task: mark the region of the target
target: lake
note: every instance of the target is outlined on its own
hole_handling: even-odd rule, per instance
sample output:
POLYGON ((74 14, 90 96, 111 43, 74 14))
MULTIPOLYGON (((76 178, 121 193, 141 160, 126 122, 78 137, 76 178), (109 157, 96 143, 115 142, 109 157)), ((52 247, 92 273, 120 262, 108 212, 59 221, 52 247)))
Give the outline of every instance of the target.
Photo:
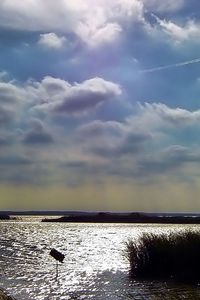
POLYGON ((174 231, 179 231, 190 228, 196 230, 200 230, 200 225, 181 225, 125 224, 97 224, 75 223, 41 223, 40 218, 32 217, 23 218, 21 221, 4 221, 0 222, 0 263, 1 267, 0 282, 0 287, 6 290, 18 300, 87 300, 91 299, 98 300, 116 300, 121 299, 150 300, 169 299, 167 300, 180 299, 200 299, 200 286, 161 281, 142 281, 134 280, 129 278, 129 265, 123 255, 124 243, 130 238, 136 239, 144 232, 168 233, 174 231), (58 266, 58 276, 56 276, 56 262, 49 254, 51 248, 55 248, 61 251, 65 256, 64 262, 58 266))

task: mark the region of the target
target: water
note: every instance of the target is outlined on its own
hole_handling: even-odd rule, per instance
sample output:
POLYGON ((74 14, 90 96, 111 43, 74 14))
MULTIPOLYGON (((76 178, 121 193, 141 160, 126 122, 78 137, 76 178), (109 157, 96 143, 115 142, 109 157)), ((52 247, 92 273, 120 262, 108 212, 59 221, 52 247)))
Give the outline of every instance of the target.
POLYGON ((143 281, 131 280, 128 273, 129 267, 128 263, 123 256, 124 243, 129 238, 137 239, 142 232, 168 232, 182 230, 191 227, 196 230, 200 230, 200 225, 165 225, 121 224, 107 224, 41 223, 36 219, 31 218, 18 222, 8 221, 4 222, 0 222, 0 264, 1 268, 0 281, 0 286, 5 289, 19 300, 87 300, 91 299, 98 300, 116 300, 120 299, 151 300, 165 299, 169 300, 178 299, 200 299, 200 287, 197 285, 184 285, 160 281, 143 281), (59 270, 57 278, 56 276, 56 263, 49 253, 51 248, 56 248, 66 255, 64 263, 59 265, 59 270))

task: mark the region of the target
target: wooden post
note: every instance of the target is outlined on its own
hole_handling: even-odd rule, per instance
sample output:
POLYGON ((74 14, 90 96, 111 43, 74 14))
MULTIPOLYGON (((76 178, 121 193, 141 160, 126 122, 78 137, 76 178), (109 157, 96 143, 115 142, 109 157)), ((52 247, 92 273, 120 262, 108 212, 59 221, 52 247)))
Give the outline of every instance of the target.
POLYGON ((58 278, 58 261, 56 261, 56 281, 58 278))

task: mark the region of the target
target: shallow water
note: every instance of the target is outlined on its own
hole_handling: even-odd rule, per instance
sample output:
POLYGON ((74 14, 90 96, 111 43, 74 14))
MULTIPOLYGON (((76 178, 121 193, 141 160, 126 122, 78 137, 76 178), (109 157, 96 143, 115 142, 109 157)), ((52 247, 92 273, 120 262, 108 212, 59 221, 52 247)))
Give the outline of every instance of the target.
POLYGON ((141 281, 131 280, 128 273, 129 267, 128 263, 123 256, 124 243, 129 238, 137 239, 142 232, 155 232, 159 233, 183 230, 187 228, 192 228, 195 230, 200 230, 200 225, 174 225, 110 224, 40 223, 37 219, 31 218, 25 219, 24 217, 23 221, 17 222, 10 221, 0 222, 0 262, 1 268, 0 281, 0 285, 19 300, 79 300, 95 299, 100 300, 112 299, 110 300, 130 299, 141 300, 139 299, 152 300, 165 299, 169 300, 178 299, 200 299, 200 287, 197 285, 184 285, 160 281, 141 281), (49 253, 51 248, 56 248, 66 255, 64 263, 59 265, 58 276, 56 276, 56 263, 49 253))

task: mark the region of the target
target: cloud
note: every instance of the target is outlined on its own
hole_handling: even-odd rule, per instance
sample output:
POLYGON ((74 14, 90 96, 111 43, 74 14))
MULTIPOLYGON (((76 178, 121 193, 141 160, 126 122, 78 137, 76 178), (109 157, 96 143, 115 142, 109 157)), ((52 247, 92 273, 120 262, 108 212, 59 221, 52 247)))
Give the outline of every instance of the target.
POLYGON ((147 133, 143 130, 133 129, 129 124, 125 122, 109 121, 94 121, 82 126, 76 131, 82 144, 83 149, 87 152, 92 153, 105 159, 109 158, 115 158, 119 159, 124 156, 132 155, 144 150, 145 144, 151 140, 151 134, 147 133))
MULTIPOLYGON (((78 23, 77 30, 76 28, 75 33, 90 47, 94 48, 106 43, 110 43, 115 41, 129 24, 144 24, 144 9, 142 1, 136 0, 119 0, 115 1, 111 0, 108 1, 104 0, 98 0, 91 10, 88 6, 88 10, 85 13, 82 19, 78 23)), ((88 4, 90 2, 85 2, 88 4)))
POLYGON ((76 134, 78 137, 77 143, 82 143, 78 146, 86 153, 92 153, 105 159, 110 158, 132 157, 147 156, 147 148, 151 152, 156 147, 158 151, 163 143, 172 143, 180 134, 180 140, 183 131, 189 128, 194 128, 195 133, 200 123, 200 110, 192 111, 179 108, 171 108, 162 103, 146 103, 144 104, 139 104, 137 109, 134 114, 128 117, 123 122, 111 121, 103 121, 97 120, 81 126, 76 130, 76 134))
POLYGON ((187 163, 200 163, 200 153, 196 153, 189 148, 181 146, 182 145, 172 145, 161 151, 155 155, 149 155, 149 157, 144 159, 143 161, 139 162, 139 166, 138 170, 136 174, 140 176, 159 175, 159 174, 166 175, 167 172, 176 171, 178 172, 180 167, 184 166, 187 163))
POLYGON ((189 20, 183 25, 182 26, 175 23, 171 21, 163 20, 154 15, 158 24, 159 25, 161 30, 177 43, 182 43, 188 41, 192 41, 190 40, 196 41, 200 36, 200 24, 196 22, 193 20, 189 20))
POLYGON ((52 136, 46 129, 44 125, 41 120, 35 119, 31 121, 31 129, 27 131, 24 135, 23 139, 23 143, 27 145, 48 145, 53 143, 54 141, 53 137, 52 136))
POLYGON ((40 34, 40 37, 37 43, 45 48, 56 49, 61 49, 64 45, 66 41, 66 38, 63 36, 59 37, 59 36, 52 32, 50 33, 40 34))
POLYGON ((0 122, 1 126, 6 126, 14 121, 17 116, 16 109, 18 102, 18 100, 20 100, 21 93, 20 92, 14 85, 7 83, 9 84, 0 83, 0 122))
POLYGON ((100 105, 112 99, 121 95, 122 91, 119 85, 110 81, 107 81, 102 78, 92 78, 79 83, 72 84, 59 78, 54 78, 50 76, 47 76, 40 82, 33 80, 28 80, 22 84, 13 80, 8 82, 0 81, 0 120, 1 126, 6 126, 12 123, 19 122, 23 120, 24 113, 28 113, 30 116, 34 113, 35 116, 42 112, 48 115, 52 114, 73 115, 80 115, 95 109, 100 105))
MULTIPOLYGON (((0 81, 0 122, 1 126, 6 126, 10 124, 15 122, 21 116, 19 116, 23 106, 24 106, 26 102, 26 98, 27 94, 25 89, 24 88, 17 85, 17 83, 11 81, 9 82, 0 81)), ((3 78, 0 80, 4 80, 3 78)))
POLYGON ((194 150, 189 147, 178 145, 171 145, 165 148, 157 149, 152 150, 151 145, 148 151, 144 151, 144 148, 140 147, 139 152, 134 150, 128 153, 124 152, 123 156, 119 155, 117 156, 113 155, 109 152, 104 151, 100 152, 100 155, 104 155, 105 158, 109 158, 106 163, 92 169, 94 176, 99 173, 109 177, 109 176, 123 180, 131 179, 131 180, 142 183, 150 183, 154 182, 158 183, 162 178, 179 182, 190 182, 195 181, 197 174, 199 175, 198 171, 200 160, 200 153, 199 149, 194 150))
POLYGON ((99 119, 93 120, 96 114, 88 114, 81 118, 75 117, 95 110, 99 105, 106 104, 110 99, 121 98, 122 90, 119 84, 100 78, 93 78, 77 83, 71 83, 63 79, 46 76, 40 82, 32 79, 22 83, 13 80, 8 82, 0 81, 0 121, 2 129, 6 124, 7 128, 0 133, 1 156, 2 166, 4 161, 5 180, 19 182, 15 166, 19 164, 17 168, 24 172, 19 181, 37 182, 33 177, 41 178, 44 173, 44 182, 58 182, 74 183, 77 177, 79 185, 83 182, 82 175, 88 174, 97 180, 103 176, 126 177, 137 179, 151 177, 150 169, 156 177, 162 169, 168 174, 177 165, 177 179, 180 175, 179 169, 187 165, 188 171, 193 163, 199 161, 198 149, 194 151, 190 148, 195 145, 195 141, 190 145, 185 137, 184 142, 181 133, 186 129, 194 130, 197 135, 200 125, 200 110, 192 111, 177 107, 172 108, 163 103, 145 103, 131 108, 132 115, 120 121, 114 120, 106 120, 107 116, 97 114, 99 119), (64 117, 60 123, 60 115, 64 117), (5 170, 8 164, 10 170, 5 170), (180 145, 174 146, 175 141, 180 145), (73 171, 73 178, 69 176, 73 171), (6 155, 2 152, 6 150, 6 155), (26 158, 21 160, 16 158, 26 158))
POLYGON ((103 121, 97 120, 81 126, 75 132, 79 135, 79 139, 75 141, 76 146, 81 150, 83 155, 87 158, 95 157, 95 161, 101 162, 98 167, 98 172, 95 167, 90 169, 96 174, 103 174, 116 177, 131 178, 141 181, 155 179, 159 175, 167 176, 175 171, 176 179, 181 179, 183 175, 187 181, 190 175, 190 180, 194 179, 193 165, 200 162, 200 153, 198 147, 196 147, 196 140, 187 141, 187 136, 184 140, 181 133, 188 129, 197 133, 200 128, 200 110, 193 111, 177 108, 171 108, 164 104, 160 103, 147 103, 143 105, 140 104, 132 116, 121 122, 113 121, 103 121), (181 174, 181 167, 186 167, 185 174, 181 174), (183 145, 174 145, 175 140, 183 143, 183 145))
POLYGON ((192 124, 198 123, 200 120, 200 110, 194 111, 192 112, 185 109, 177 108, 170 108, 163 104, 154 104, 154 109, 158 116, 169 124, 177 126, 186 126, 192 124))
POLYGON ((114 143, 109 144, 97 145, 92 148, 92 152, 102 157, 107 158, 116 158, 118 159, 122 156, 127 156, 139 153, 144 151, 145 144, 150 141, 151 137, 151 136, 142 132, 140 133, 130 133, 126 135, 123 139, 119 140, 114 143))
POLYGON ((104 137, 102 138, 109 137, 107 138, 119 137, 123 135, 125 130, 124 126, 125 125, 121 123, 116 121, 107 121, 95 120, 91 122, 80 126, 76 132, 79 136, 81 139, 90 138, 97 138, 104 137))
POLYGON ((9 79, 9 75, 8 72, 4 71, 0 71, 0 81, 3 81, 7 79, 8 77, 9 79))
POLYGON ((0 125, 2 126, 6 126, 11 123, 12 123, 15 117, 15 111, 13 110, 2 107, 0 107, 0 125))
POLYGON ((5 105, 13 104, 18 102, 18 103, 23 101, 25 97, 25 93, 23 89, 19 87, 15 84, 11 82, 0 82, 0 104, 7 104, 5 105))
POLYGON ((122 29, 120 25, 116 23, 108 23, 98 28, 91 28, 86 24, 80 24, 76 32, 82 40, 92 48, 100 47, 98 46, 106 43, 110 43, 116 40, 122 31, 122 29))
POLYGON ((87 23, 93 25, 107 23, 109 19, 114 19, 126 21, 143 20, 143 2, 139 0, 98 0, 92 3, 89 1, 74 0, 72 3, 66 0, 58 0, 56 3, 53 1, 44 2, 40 0, 31 1, 22 3, 20 0, 7 0, 0 3, 1 20, 0 25, 4 27, 22 30, 26 29, 27 30, 36 31, 54 29, 67 30, 71 27, 76 30, 76 25, 80 22, 87 23))
POLYGON ((77 23, 74 29, 74 33, 86 44, 91 48, 95 48, 105 44, 111 43, 116 41, 124 31, 127 26, 131 24, 143 24, 144 20, 143 13, 144 15, 144 10, 142 1, 136 0, 119 0, 115 1, 111 0, 108 1, 104 0, 97 0, 95 4, 91 7, 89 1, 85 1, 85 8, 88 7, 84 11, 77 23))
POLYGON ((81 83, 76 83, 72 85, 65 81, 48 77, 47 77, 39 84, 38 89, 44 93, 45 101, 46 103, 36 106, 36 110, 46 111, 57 114, 65 114, 78 115, 87 112, 108 101, 108 100, 118 96, 122 93, 121 89, 119 85, 101 78, 95 78, 89 79, 81 83))
MULTIPOLYGON (((78 0, 69 1, 65 0, 59 0, 55 2, 51 0, 45 2, 41 0, 19 2, 21 0, 8 0, 0 3, 0 27, 4 30, 10 30, 40 33, 39 44, 45 47, 56 49, 61 49, 65 42, 65 36, 74 37, 80 42, 92 49, 117 41, 119 37, 126 33, 127 28, 135 28, 139 26, 147 30, 150 26, 146 17, 148 12, 173 12, 184 7, 185 2, 181 0, 174 1, 170 0, 163 1, 155 0, 94 0, 91 6, 91 0, 84 1, 78 0)), ((164 28, 166 24, 161 21, 160 25, 164 28)), ((179 32, 178 28, 173 30, 179 32)), ((172 30, 169 27, 168 31, 172 30)), ((189 29, 191 32, 193 29, 189 29)))
POLYGON ((45 45, 49 44, 58 45, 58 40, 52 33, 61 33, 74 34, 90 47, 114 41, 119 35, 122 32, 125 25, 130 23, 139 22, 143 23, 144 19, 144 9, 142 1, 138 0, 107 0, 98 0, 92 3, 88 1, 75 0, 71 1, 63 0, 45 2, 41 0, 22 2, 18 0, 7 0, 0 3, 0 27, 15 30, 42 32, 46 35, 47 31, 51 33, 51 36, 43 36, 43 41, 45 45))
POLYGON ((191 111, 177 107, 176 108, 172 108, 162 103, 145 103, 143 104, 139 103, 138 106, 137 114, 133 116, 128 117, 127 120, 128 123, 135 128, 140 128, 144 127, 148 130, 163 130, 163 128, 167 129, 171 128, 173 129, 184 128, 188 126, 195 126, 199 125, 200 117, 200 110, 191 111))

